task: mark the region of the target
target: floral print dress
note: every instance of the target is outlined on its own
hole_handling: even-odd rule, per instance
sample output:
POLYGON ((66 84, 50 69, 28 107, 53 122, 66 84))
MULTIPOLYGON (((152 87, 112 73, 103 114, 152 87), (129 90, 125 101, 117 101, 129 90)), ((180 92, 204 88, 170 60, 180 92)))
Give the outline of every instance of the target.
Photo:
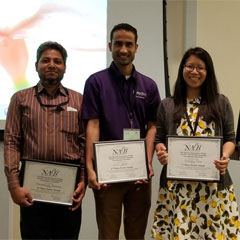
MULTIPOLYGON (((218 184, 213 182, 202 182, 186 181, 168 180, 167 184, 167 188, 160 187, 157 201, 157 205, 154 216, 154 221, 152 226, 151 235, 152 238, 167 240, 186 240, 184 239, 210 240, 214 239, 221 240, 234 240, 240 239, 240 222, 237 204, 234 192, 233 186, 231 185, 220 191, 218 189, 218 184)), ((206 124, 200 117, 197 125, 196 136, 214 136, 215 130, 215 123, 206 124)), ((193 127, 196 120, 200 98, 187 100, 187 110, 190 121, 193 127)), ((182 136, 187 136, 191 135, 191 131, 189 127, 186 119, 182 119, 181 123, 177 130, 177 135, 182 136)))

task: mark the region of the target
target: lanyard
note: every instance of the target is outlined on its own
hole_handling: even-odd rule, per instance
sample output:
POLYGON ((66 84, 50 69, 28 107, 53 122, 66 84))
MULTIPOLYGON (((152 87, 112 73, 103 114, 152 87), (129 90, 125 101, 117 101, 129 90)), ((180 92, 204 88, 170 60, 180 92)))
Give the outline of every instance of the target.
MULTIPOLYGON (((188 125, 191 130, 192 135, 195 136, 198 124, 199 118, 199 114, 198 112, 197 115, 195 123, 194 130, 192 125, 193 124, 191 124, 189 116, 187 112, 187 109, 185 113, 188 124, 188 125)), ((197 111, 199 112, 199 110, 197 111)))
MULTIPOLYGON (((137 83, 137 79, 136 77, 136 82, 134 83, 134 87, 132 90, 131 86, 131 82, 129 82, 129 86, 127 82, 123 82, 125 83, 121 85, 121 81, 118 85, 119 85, 120 94, 122 99, 124 103, 127 108, 130 120, 130 125, 132 129, 133 127, 133 118, 134 108, 136 101, 136 95, 137 83), (126 90, 125 92, 124 86, 126 86, 127 84, 127 92, 126 90)), ((129 80, 124 80, 126 81, 130 81, 130 78, 129 80)))
POLYGON ((41 106, 46 107, 56 107, 56 109, 60 111, 61 109, 62 111, 61 106, 62 106, 66 105, 69 101, 69 95, 68 91, 64 86, 63 88, 67 96, 67 100, 66 101, 59 104, 53 105, 55 104, 46 104, 42 103, 40 96, 38 92, 38 89, 36 84, 35 89, 35 93, 38 101, 41 106))

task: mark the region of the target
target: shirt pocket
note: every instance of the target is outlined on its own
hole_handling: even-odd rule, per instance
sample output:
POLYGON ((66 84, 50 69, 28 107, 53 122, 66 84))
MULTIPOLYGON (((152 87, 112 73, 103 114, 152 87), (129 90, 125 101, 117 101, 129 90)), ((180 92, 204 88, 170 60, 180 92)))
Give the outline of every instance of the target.
POLYGON ((79 130, 78 113, 79 112, 71 111, 63 111, 61 112, 61 116, 60 131, 62 132, 71 134, 78 134, 79 130))

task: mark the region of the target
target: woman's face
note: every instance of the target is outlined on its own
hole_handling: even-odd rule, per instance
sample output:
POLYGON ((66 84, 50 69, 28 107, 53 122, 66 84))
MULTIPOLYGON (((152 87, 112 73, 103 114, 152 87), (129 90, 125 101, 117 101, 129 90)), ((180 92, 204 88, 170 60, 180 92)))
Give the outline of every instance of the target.
POLYGON ((183 73, 183 78, 187 85, 187 92, 189 93, 193 92, 197 92, 200 94, 201 87, 205 80, 207 75, 206 66, 205 64, 201 59, 194 55, 191 55, 186 61, 184 66, 183 73))

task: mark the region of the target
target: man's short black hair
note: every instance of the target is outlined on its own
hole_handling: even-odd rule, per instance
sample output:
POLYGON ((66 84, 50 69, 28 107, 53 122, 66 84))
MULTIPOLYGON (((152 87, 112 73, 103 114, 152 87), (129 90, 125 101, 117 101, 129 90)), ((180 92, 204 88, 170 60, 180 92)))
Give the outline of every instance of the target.
POLYGON ((41 56, 44 51, 49 49, 53 49, 59 51, 61 53, 64 63, 64 64, 66 67, 67 52, 65 48, 60 44, 56 42, 50 41, 48 41, 43 43, 38 47, 37 52, 37 59, 36 63, 38 63, 41 56))
POLYGON ((138 38, 137 29, 130 25, 131 24, 125 23, 122 23, 115 25, 111 31, 110 36, 110 40, 112 43, 113 37, 113 35, 115 31, 120 30, 124 30, 132 32, 135 36, 135 43, 136 43, 138 38))

